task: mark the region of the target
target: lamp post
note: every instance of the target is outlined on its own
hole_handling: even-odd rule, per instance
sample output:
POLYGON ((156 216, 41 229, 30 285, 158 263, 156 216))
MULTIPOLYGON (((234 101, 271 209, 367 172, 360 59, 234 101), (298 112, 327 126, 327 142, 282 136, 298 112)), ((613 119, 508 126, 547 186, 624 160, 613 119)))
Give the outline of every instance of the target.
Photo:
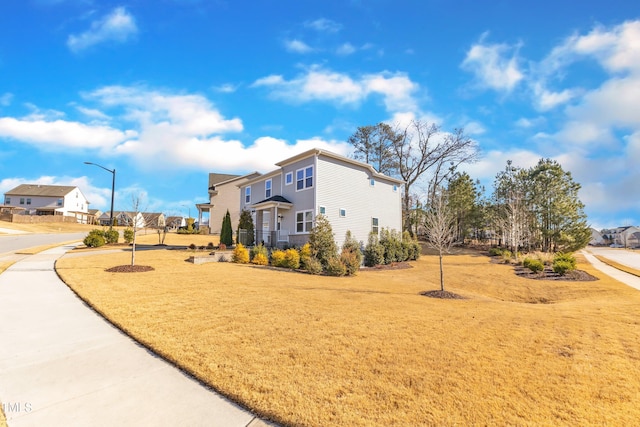
POLYGON ((115 168, 112 170, 98 164, 97 164, 90 162, 86 162, 85 160, 84 164, 97 166, 111 173, 112 175, 112 186, 111 193, 110 220, 109 229, 112 230, 113 226, 114 203, 114 199, 115 183, 116 172, 115 168))

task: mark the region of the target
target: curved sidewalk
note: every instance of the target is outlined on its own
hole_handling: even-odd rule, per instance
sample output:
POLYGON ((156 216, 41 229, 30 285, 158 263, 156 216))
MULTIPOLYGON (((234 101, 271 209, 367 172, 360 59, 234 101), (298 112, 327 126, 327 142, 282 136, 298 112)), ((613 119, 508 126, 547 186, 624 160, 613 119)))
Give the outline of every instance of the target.
POLYGON ((640 277, 635 276, 617 269, 606 264, 597 259, 594 255, 587 250, 583 250, 582 253, 589 262, 597 269, 618 281, 636 289, 640 290, 640 277))
POLYGON ((207 388, 143 347, 114 327, 88 307, 60 280, 54 270, 54 261, 74 246, 66 245, 23 258, 0 275, 0 397, 9 427, 34 426, 208 426, 252 427, 268 425, 252 414, 207 388))

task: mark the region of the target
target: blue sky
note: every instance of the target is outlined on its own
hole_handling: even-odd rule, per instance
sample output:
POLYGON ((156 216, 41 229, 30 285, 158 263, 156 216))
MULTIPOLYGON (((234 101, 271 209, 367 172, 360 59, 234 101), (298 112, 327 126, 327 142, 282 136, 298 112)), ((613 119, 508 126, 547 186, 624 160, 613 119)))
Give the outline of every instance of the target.
POLYGON ((481 161, 465 168, 474 179, 479 179, 488 186, 510 158, 517 167, 532 167, 541 157, 557 159, 583 187, 580 194, 591 224, 597 228, 640 223, 640 3, 629 1, 514 1, 374 0, 310 1, 136 0, 116 2, 105 0, 19 0, 0 3, 0 189, 2 193, 21 183, 79 185, 94 207, 107 211, 110 200, 111 174, 82 162, 89 161, 117 170, 116 209, 131 209, 131 195, 143 195, 147 210, 176 214, 195 214, 194 204, 207 201, 208 172, 241 173, 272 170, 278 161, 315 146, 347 155, 352 151, 345 141, 358 127, 383 121, 400 125, 414 118, 436 122, 446 131, 462 126, 483 151, 481 161))

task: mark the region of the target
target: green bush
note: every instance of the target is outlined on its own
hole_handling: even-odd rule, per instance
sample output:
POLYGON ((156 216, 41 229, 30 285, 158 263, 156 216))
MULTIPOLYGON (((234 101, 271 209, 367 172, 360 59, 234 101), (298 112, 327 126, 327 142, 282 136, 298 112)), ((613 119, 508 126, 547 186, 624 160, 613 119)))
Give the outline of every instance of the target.
POLYGON ((541 261, 537 259, 533 258, 525 258, 523 261, 523 266, 528 269, 535 273, 543 272, 544 268, 544 263, 541 261))
POLYGON ((562 253, 560 252, 555 254, 553 260, 553 264, 555 264, 558 262, 564 262, 568 263, 571 267, 571 269, 575 269, 576 267, 576 259, 572 254, 568 253, 562 253))
POLYGON ((492 256, 502 256, 503 250, 502 248, 494 247, 493 247, 489 249, 489 255, 492 256))
POLYGON ((133 243, 134 233, 133 229, 129 228, 128 228, 123 231, 123 234, 124 242, 127 244, 133 243))
POLYGON ((384 248, 379 242, 378 235, 373 232, 369 234, 368 241, 364 251, 364 262, 365 266, 372 267, 379 265, 384 264, 384 248))
POLYGON ((402 242, 399 234, 395 230, 383 229, 381 232, 379 243, 383 246, 384 250, 384 264, 389 264, 400 261, 404 261, 402 242))
POLYGON ((238 243, 233 251, 232 260, 235 263, 247 264, 249 261, 249 251, 242 244, 238 243))
POLYGON ((251 248, 250 253, 250 259, 252 260, 258 255, 263 255, 264 257, 268 262, 268 251, 266 247, 264 245, 260 244, 255 246, 251 248))
POLYGON ((99 247, 105 245, 105 240, 103 231, 95 229, 90 231, 83 241, 84 244, 88 247, 99 247))
POLYGON ((416 238, 412 237, 408 231, 404 231, 402 235, 402 244, 404 260, 410 260, 415 261, 420 257, 422 248, 416 238))
POLYGON ((326 274, 332 276, 342 276, 346 275, 347 271, 346 267, 342 261, 339 258, 335 257, 329 259, 325 268, 326 274))
POLYGON ((312 254, 316 258, 321 262, 323 266, 327 265, 329 259, 333 258, 337 258, 338 254, 333 232, 329 220, 323 215, 318 215, 315 220, 315 224, 309 236, 309 242, 312 254))
POLYGON ((119 238, 119 233, 117 230, 111 229, 112 230, 107 230, 103 232, 104 237, 107 244, 114 244, 118 242, 119 238))
POLYGON ((301 267, 308 272, 312 274, 320 274, 323 270, 322 265, 320 261, 310 256, 301 256, 301 267))
POLYGON ((567 272, 575 270, 575 266, 569 261, 563 260, 558 260, 553 262, 552 268, 554 272, 562 276, 566 274, 567 272))

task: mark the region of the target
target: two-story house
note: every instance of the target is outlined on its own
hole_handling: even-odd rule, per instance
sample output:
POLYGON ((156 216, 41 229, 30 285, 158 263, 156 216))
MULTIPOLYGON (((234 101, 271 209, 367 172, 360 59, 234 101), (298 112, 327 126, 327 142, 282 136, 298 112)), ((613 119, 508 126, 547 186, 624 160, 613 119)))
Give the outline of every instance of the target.
POLYGON ((228 208, 232 223, 232 228, 234 232, 237 228, 240 212, 238 201, 240 197, 240 191, 239 186, 245 182, 261 175, 257 172, 244 175, 240 175, 213 173, 209 173, 208 187, 209 203, 205 203, 197 204, 198 214, 198 223, 203 225, 203 213, 209 214, 209 229, 211 234, 220 234, 223 220, 228 208))
POLYGON ((317 215, 325 215, 330 222, 337 244, 341 246, 348 229, 357 240, 366 242, 370 232, 377 233, 383 228, 402 230, 401 186, 404 182, 377 172, 372 166, 325 150, 313 149, 277 163, 278 168, 268 173, 249 179, 238 185, 240 192, 240 209, 252 211, 256 233, 256 242, 263 242, 268 246, 303 245, 307 241, 317 215))
POLYGON ((74 217, 80 222, 87 222, 89 207, 89 202, 78 187, 74 186, 43 185, 37 184, 22 184, 5 193, 4 202, 4 206, 12 206, 23 208, 25 213, 29 215, 60 215, 74 217))

